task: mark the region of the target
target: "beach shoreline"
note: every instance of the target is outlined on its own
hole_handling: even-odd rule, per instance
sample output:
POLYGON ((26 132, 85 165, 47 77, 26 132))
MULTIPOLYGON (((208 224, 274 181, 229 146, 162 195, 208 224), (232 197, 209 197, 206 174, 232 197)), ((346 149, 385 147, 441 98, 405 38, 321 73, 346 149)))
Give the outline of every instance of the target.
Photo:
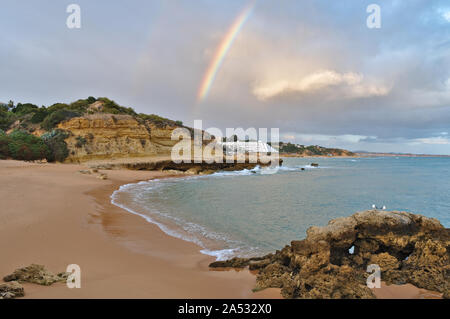
POLYGON ((212 271, 207 266, 215 258, 200 253, 200 246, 166 235, 157 225, 146 222, 141 218, 111 204, 110 197, 112 192, 124 184, 169 176, 160 172, 121 170, 101 171, 109 176, 107 180, 102 180, 93 175, 78 173, 86 166, 71 164, 40 164, 11 161, 0 161, 1 182, 3 186, 0 192, 3 207, 0 217, 0 248, 2 255, 0 270, 1 278, 17 269, 35 263, 44 265, 54 273, 65 271, 68 264, 79 264, 82 274, 82 289, 68 289, 65 284, 58 283, 48 287, 24 283, 25 298, 280 298, 278 290, 272 289, 256 293, 252 292, 256 277, 248 271, 212 271))
MULTIPOLYGON (((156 225, 111 203, 111 194, 125 184, 171 177, 168 173, 155 171, 109 170, 101 171, 96 174, 81 174, 79 170, 85 170, 87 166, 78 164, 43 164, 8 161, 0 161, 0 181, 3 186, 0 191, 0 198, 3 204, 0 214, 0 248, 3 257, 0 266, 0 278, 11 273, 16 269, 35 263, 44 265, 54 273, 65 271, 68 264, 79 264, 82 272, 82 289, 69 289, 61 282, 48 287, 24 283, 25 298, 281 298, 279 290, 272 288, 254 293, 256 278, 249 270, 212 270, 208 266, 216 258, 200 253, 201 247, 193 243, 168 235, 156 225), (100 173, 107 174, 107 180, 98 179, 100 173)), ((429 293, 410 285, 398 287, 385 286, 374 291, 378 298, 420 298, 429 297, 429 293)))

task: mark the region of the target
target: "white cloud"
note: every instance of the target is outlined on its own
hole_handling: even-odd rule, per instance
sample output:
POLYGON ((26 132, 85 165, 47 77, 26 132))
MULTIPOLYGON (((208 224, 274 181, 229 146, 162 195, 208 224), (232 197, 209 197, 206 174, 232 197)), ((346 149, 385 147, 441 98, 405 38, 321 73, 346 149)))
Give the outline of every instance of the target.
POLYGON ((311 144, 335 145, 344 143, 347 144, 356 144, 364 140, 369 139, 376 139, 376 136, 369 136, 348 134, 338 135, 313 134, 290 133, 287 133, 282 136, 288 140, 295 140, 297 143, 310 145, 311 144))
POLYGON ((442 145, 450 145, 450 139, 446 137, 442 136, 437 136, 439 137, 420 138, 414 140, 413 144, 423 144, 442 145))
POLYGON ((321 70, 298 79, 285 79, 273 81, 268 81, 267 83, 258 85, 253 88, 253 93, 259 100, 264 100, 290 93, 310 94, 319 93, 326 89, 333 88, 337 90, 337 94, 333 94, 333 98, 353 98, 388 95, 389 89, 383 86, 378 86, 374 84, 364 82, 364 75, 352 72, 344 73, 340 73, 333 70, 321 70))
POLYGON ((450 22, 450 10, 448 11, 446 11, 442 13, 442 15, 444 18, 445 19, 449 22, 450 22))

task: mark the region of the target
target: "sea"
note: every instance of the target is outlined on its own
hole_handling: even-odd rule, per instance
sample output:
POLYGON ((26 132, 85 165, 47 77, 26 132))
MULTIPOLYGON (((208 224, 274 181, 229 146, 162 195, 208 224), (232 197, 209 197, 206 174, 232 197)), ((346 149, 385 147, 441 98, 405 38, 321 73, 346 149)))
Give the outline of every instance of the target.
POLYGON ((307 228, 313 225, 319 226, 326 225, 331 219, 351 215, 356 212, 371 209, 372 205, 389 210, 405 211, 436 218, 446 227, 450 227, 450 157, 370 157, 366 158, 285 158, 282 166, 275 172, 260 167, 250 170, 227 172, 217 172, 211 175, 153 180, 125 185, 111 195, 112 203, 132 213, 142 217, 143 221, 156 224, 169 235, 199 244, 202 253, 224 260, 235 256, 248 257, 269 253, 282 248, 293 240, 305 239, 307 228), (318 163, 319 167, 312 167, 311 163, 318 163))

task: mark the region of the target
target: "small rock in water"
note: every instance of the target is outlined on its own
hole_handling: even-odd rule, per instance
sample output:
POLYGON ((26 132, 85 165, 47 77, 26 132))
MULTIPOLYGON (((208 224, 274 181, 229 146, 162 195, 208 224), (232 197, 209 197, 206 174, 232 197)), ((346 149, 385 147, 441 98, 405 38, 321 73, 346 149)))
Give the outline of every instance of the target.
POLYGON ((311 163, 311 166, 314 167, 319 167, 319 164, 317 163, 311 163))

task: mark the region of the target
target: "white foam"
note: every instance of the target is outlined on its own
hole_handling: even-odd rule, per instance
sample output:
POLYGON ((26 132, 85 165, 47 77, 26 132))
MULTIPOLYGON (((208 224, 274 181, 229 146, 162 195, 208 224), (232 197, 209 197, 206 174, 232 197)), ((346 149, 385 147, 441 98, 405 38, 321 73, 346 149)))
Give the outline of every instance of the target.
POLYGON ((237 248, 234 248, 230 249, 214 250, 210 250, 204 249, 200 251, 200 252, 206 255, 212 256, 217 258, 216 259, 217 261, 226 260, 236 256, 236 254, 237 248))
POLYGON ((171 229, 165 225, 153 219, 147 215, 137 212, 121 204, 117 203, 115 199, 116 193, 119 191, 115 191, 111 196, 111 202, 112 204, 121 208, 133 214, 141 217, 150 223, 155 224, 165 233, 173 237, 181 239, 186 241, 195 243, 200 246, 204 248, 203 243, 195 238, 191 238, 187 236, 184 236, 178 232, 175 231, 171 229))
POLYGON ((261 168, 259 165, 252 169, 247 169, 236 171, 221 171, 208 175, 185 176, 168 179, 156 179, 123 185, 111 195, 111 203, 133 214, 141 217, 148 222, 156 225, 165 233, 173 237, 197 244, 202 248, 201 253, 215 257, 219 260, 227 259, 237 256, 238 251, 246 255, 256 248, 250 247, 242 248, 244 243, 232 240, 226 235, 210 231, 205 227, 195 223, 185 221, 170 214, 164 213, 154 209, 146 208, 142 203, 145 198, 145 193, 139 192, 143 186, 147 190, 161 192, 164 185, 182 180, 190 180, 214 177, 241 176, 247 176, 273 173, 269 170, 284 171, 299 171, 302 167, 310 169, 316 168, 309 165, 296 167, 282 166, 274 168, 267 167, 261 168), (147 214, 141 213, 122 204, 120 204, 118 199, 119 193, 126 193, 132 196, 131 200, 135 204, 139 205, 147 214), (215 250, 208 249, 203 241, 196 236, 209 240, 224 242, 229 247, 238 247, 215 250), (164 219, 171 220, 180 229, 178 231, 151 217, 149 215, 160 216, 164 219), (136 189, 137 185, 141 186, 136 189))
MULTIPOLYGON (((208 176, 247 176, 259 173, 261 172, 261 168, 259 165, 252 169, 246 169, 235 171, 219 171, 214 173, 208 176)), ((204 175, 207 176, 209 175, 204 175)))
MULTIPOLYGON (((139 185, 146 185, 146 188, 154 189, 162 186, 152 182, 158 181, 157 179, 148 181, 123 185, 111 195, 111 203, 116 206, 121 208, 133 214, 141 217, 148 222, 156 225, 165 233, 173 237, 194 243, 203 248, 200 252, 204 254, 217 257, 217 260, 223 260, 221 258, 227 259, 236 256, 235 252, 240 248, 231 248, 219 250, 209 250, 201 239, 197 238, 196 235, 199 235, 203 238, 214 241, 225 242, 227 246, 241 247, 244 243, 232 240, 225 235, 210 231, 205 227, 195 223, 185 221, 177 217, 152 209, 151 215, 152 214, 158 215, 171 220, 182 230, 181 232, 169 227, 146 214, 141 213, 137 211, 119 203, 118 198, 119 193, 126 193, 135 195, 139 198, 139 193, 133 192, 133 188, 139 185)), ((140 202, 132 201, 140 206, 140 202)), ((144 206, 143 209, 148 211, 144 206)), ((250 247, 248 250, 251 251, 250 247)))

